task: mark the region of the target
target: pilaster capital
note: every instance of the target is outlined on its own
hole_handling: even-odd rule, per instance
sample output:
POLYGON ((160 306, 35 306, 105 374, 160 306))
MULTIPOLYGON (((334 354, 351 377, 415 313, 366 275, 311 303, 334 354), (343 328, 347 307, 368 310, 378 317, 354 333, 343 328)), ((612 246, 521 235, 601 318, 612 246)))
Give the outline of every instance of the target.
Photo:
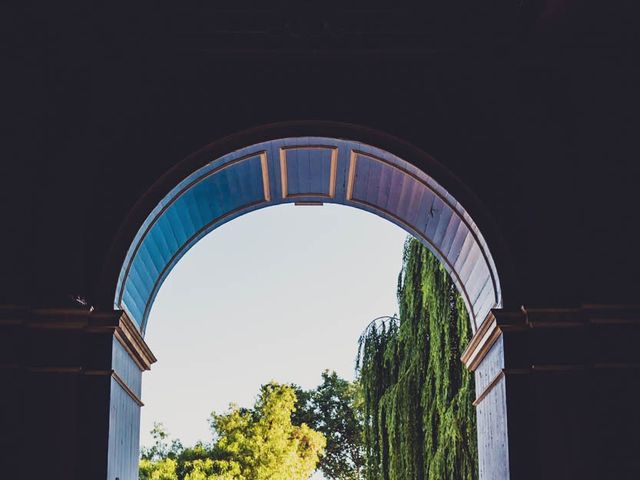
MULTIPOLYGON (((53 342, 80 334, 77 341, 83 342, 84 335, 98 336, 105 335, 112 337, 120 343, 141 370, 149 370, 156 359, 152 352, 144 340, 137 327, 124 311, 118 310, 103 312, 90 311, 85 309, 37 308, 14 306, 0 306, 0 328, 10 329, 14 332, 13 336, 22 338, 24 343, 27 338, 38 339, 35 344, 35 350, 47 346, 49 350, 53 351, 53 345, 46 345, 47 340, 53 342), (33 333, 27 335, 23 334, 28 331, 33 333)), ((25 352, 21 352, 20 356, 26 363, 25 367, 30 367, 30 361, 24 358, 25 352)), ((82 352, 82 345, 72 345, 77 351, 82 352)), ((76 369, 91 368, 84 365, 80 366, 76 369)), ((69 341, 65 347, 69 348, 69 341)), ((75 358, 83 355, 79 353, 75 358)), ((16 359, 16 364, 21 363, 16 359)), ((26 348, 23 344, 22 349, 26 348)))
POLYGON ((573 308, 493 309, 481 324, 460 358, 467 368, 474 372, 501 335, 509 339, 505 346, 505 368, 533 369, 603 367, 640 367, 640 351, 637 347, 640 342, 640 305, 584 305, 573 308))

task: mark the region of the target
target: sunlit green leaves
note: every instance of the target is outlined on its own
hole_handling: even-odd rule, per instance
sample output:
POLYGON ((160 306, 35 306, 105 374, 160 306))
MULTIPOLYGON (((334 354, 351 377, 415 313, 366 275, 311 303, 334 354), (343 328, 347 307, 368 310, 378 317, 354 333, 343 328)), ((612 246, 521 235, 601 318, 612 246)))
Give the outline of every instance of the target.
POLYGON ((168 446, 168 434, 157 424, 153 432, 156 443, 145 455, 141 461, 139 479, 144 480, 306 480, 314 471, 326 444, 324 435, 312 429, 305 424, 293 425, 291 418, 295 408, 296 396, 292 386, 270 383, 262 387, 253 409, 244 409, 232 404, 225 414, 212 414, 210 423, 214 434, 214 441, 208 445, 200 443, 191 448, 175 449, 176 443, 168 446))

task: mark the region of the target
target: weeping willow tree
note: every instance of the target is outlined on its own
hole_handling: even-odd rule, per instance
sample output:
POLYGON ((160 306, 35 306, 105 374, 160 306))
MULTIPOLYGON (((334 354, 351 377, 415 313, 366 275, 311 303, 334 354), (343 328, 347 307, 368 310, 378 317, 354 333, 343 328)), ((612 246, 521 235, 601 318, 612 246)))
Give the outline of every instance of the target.
POLYGON ((409 480, 478 479, 475 411, 472 405, 474 389, 473 375, 465 369, 460 360, 461 353, 471 336, 469 318, 463 301, 447 273, 433 254, 415 239, 409 238, 405 244, 402 269, 398 282, 399 318, 391 317, 373 322, 360 337, 357 367, 363 395, 364 425, 367 480, 409 480))

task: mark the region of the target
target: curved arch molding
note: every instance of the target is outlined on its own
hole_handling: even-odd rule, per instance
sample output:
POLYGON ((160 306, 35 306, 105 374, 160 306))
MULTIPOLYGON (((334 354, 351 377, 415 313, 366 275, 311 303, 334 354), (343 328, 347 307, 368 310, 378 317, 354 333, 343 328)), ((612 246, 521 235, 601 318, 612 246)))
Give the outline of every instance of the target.
POLYGON ((253 145, 214 159, 188 176, 172 189, 150 213, 136 234, 129 248, 119 275, 114 304, 115 308, 123 309, 144 333, 151 307, 161 284, 182 255, 202 237, 222 224, 253 210, 283 203, 335 203, 362 209, 378 215, 398 225, 422 241, 443 262, 464 298, 471 316, 473 332, 491 309, 502 305, 501 290, 496 268, 487 245, 475 223, 456 199, 427 174, 411 164, 386 151, 354 141, 320 137, 300 137, 279 139, 253 145))

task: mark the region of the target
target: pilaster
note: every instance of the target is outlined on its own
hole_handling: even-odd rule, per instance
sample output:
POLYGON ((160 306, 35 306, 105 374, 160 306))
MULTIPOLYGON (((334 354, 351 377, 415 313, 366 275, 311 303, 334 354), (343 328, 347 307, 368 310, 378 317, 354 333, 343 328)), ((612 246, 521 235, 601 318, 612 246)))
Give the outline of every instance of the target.
POLYGON ((462 357, 466 366, 475 372, 481 479, 505 478, 518 479, 640 478, 639 442, 637 436, 640 419, 636 405, 640 386, 640 306, 600 306, 588 305, 577 308, 550 309, 494 310, 480 326, 462 357))
POLYGON ((139 412, 141 405, 141 374, 156 360, 129 317, 121 311, 99 313, 86 310, 3 307, 0 311, 0 379, 2 383, 0 431, 0 449, 12 478, 88 479, 131 478, 138 458, 139 412))

